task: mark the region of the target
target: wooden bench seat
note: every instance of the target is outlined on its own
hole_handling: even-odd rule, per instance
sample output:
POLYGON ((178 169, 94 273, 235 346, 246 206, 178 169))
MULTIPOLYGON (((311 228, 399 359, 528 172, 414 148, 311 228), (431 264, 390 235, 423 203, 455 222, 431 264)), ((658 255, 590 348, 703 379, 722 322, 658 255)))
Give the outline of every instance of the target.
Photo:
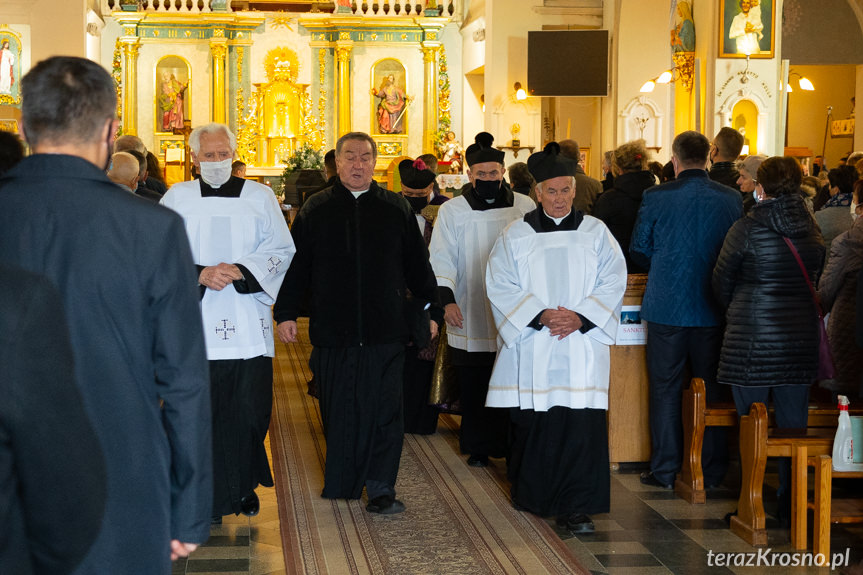
MULTIPOLYGON (((698 378, 693 378, 688 389, 684 390, 682 403, 683 440, 684 454, 681 470, 676 479, 674 487, 675 493, 684 500, 694 504, 704 504, 706 500, 702 463, 703 442, 705 429, 712 426, 732 427, 738 425, 738 417, 734 403, 723 403, 707 404, 704 380, 698 378)), ((838 419, 838 410, 835 406, 814 404, 809 407, 808 427, 812 428, 831 427, 835 429, 838 419)), ((774 416, 772 408, 768 413, 768 426, 774 426, 774 416)), ((851 409, 851 415, 863 415, 863 409, 851 409)))
POLYGON ((798 550, 807 548, 807 509, 813 509, 813 523, 812 552, 830 558, 830 531, 832 523, 863 523, 863 498, 839 499, 832 499, 832 479, 837 477, 842 478, 863 478, 863 471, 833 471, 831 457, 825 454, 811 456, 808 446, 800 444, 796 448, 792 463, 792 522, 791 541, 794 548, 798 550), (814 467, 813 500, 808 500, 808 467, 814 467))
MULTIPOLYGON (((835 427, 813 428, 802 430, 788 430, 768 429, 768 416, 766 407, 760 403, 756 403, 751 406, 749 415, 743 416, 740 422, 740 449, 742 480, 737 515, 731 517, 731 531, 752 545, 761 546, 768 544, 762 494, 767 457, 799 457, 799 450, 804 447, 809 455, 825 455, 831 453, 835 427)), ((794 487, 792 483, 792 519, 797 513, 794 497, 794 487)), ((792 481, 796 470, 792 466, 792 481)))

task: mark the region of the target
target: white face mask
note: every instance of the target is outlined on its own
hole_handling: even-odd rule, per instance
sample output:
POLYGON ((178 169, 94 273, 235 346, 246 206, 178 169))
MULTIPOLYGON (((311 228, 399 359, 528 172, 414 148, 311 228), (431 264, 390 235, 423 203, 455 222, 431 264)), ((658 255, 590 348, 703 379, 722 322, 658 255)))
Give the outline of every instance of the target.
POLYGON ((227 182, 231 176, 232 159, 229 158, 223 161, 211 162, 200 162, 200 171, 202 180, 213 187, 219 187, 227 182))

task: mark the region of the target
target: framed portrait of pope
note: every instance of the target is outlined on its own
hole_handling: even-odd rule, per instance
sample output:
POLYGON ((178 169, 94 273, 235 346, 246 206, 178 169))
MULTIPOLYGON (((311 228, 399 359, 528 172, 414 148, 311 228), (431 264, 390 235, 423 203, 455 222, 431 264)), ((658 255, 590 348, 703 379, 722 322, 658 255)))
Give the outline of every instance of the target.
POLYGON ((752 58, 772 58, 774 53, 775 0, 720 0, 720 19, 721 29, 719 51, 719 57, 730 58, 745 58, 747 55, 752 58))

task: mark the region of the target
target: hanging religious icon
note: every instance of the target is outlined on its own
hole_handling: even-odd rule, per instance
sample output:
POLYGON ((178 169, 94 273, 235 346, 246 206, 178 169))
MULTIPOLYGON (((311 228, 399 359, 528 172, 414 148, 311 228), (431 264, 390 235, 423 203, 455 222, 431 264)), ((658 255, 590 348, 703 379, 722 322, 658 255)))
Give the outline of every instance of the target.
POLYGON ((405 93, 405 85, 406 75, 404 67, 401 63, 393 59, 385 59, 375 64, 373 72, 373 85, 370 92, 376 100, 374 128, 377 134, 407 134, 407 104, 413 99, 405 93))

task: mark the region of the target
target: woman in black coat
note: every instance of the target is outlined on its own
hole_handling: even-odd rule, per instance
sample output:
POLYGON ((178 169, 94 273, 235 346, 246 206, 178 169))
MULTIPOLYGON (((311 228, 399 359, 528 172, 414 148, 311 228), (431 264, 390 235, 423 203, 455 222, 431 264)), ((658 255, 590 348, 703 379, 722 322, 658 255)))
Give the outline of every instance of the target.
POLYGON ((612 152, 612 170, 614 174, 613 187, 599 196, 591 214, 604 222, 620 245, 626 261, 628 273, 646 273, 647 270, 632 262, 629 252, 629 248, 633 230, 641 204, 643 192, 657 183, 652 172, 648 170, 648 154, 644 140, 637 140, 622 145, 612 152))
MULTIPOLYGON (((748 414, 751 405, 756 402, 766 403, 772 395, 778 428, 803 428, 807 427, 809 388, 815 380, 818 364, 819 320, 811 294, 799 265, 783 238, 789 238, 799 253, 811 281, 815 283, 824 258, 825 250, 819 230, 799 193, 803 172, 798 162, 791 157, 772 157, 764 161, 757 170, 756 205, 729 230, 713 273, 713 288, 719 302, 726 308, 726 329, 722 346, 717 381, 731 386, 736 408, 740 415, 748 414)), ((779 468, 780 520, 790 507, 790 467, 786 460, 779 468)))

